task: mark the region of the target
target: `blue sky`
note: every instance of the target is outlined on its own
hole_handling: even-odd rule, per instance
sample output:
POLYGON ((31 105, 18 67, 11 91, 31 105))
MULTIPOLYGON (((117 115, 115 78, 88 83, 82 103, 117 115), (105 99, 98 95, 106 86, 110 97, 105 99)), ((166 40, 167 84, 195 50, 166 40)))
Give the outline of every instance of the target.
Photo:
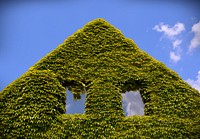
MULTIPOLYGON (((103 0, 99 1, 91 0, 57 0, 56 2, 52 0, 48 0, 48 3, 44 0, 27 1, 23 0, 5 0, 6 2, 0 1, 0 70, 0 90, 1 90, 24 73, 31 66, 48 53, 54 49, 60 44, 69 36, 90 21, 97 18, 103 18, 122 31, 125 36, 134 40, 137 45, 142 49, 158 60, 162 62, 180 75, 182 79, 188 82, 192 86, 200 91, 200 9, 200 3, 192 0, 161 0, 151 0, 151 3, 147 0, 103 0)), ((76 111, 83 111, 84 107, 84 100, 74 103, 71 95, 68 95, 68 112, 73 113, 76 111)), ((131 103, 129 99, 127 103, 131 103)))

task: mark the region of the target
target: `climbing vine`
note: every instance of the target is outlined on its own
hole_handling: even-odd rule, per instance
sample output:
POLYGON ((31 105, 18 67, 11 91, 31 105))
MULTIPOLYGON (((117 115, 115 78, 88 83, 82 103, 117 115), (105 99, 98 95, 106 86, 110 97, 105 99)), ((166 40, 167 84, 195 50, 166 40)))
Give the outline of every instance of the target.
POLYGON ((199 138, 200 120, 200 94, 194 89, 180 78, 178 74, 168 68, 162 63, 156 60, 145 52, 139 49, 137 45, 131 39, 125 38, 121 32, 103 19, 97 19, 90 22, 67 39, 54 50, 39 61, 20 77, 7 86, 0 94, 0 132, 1 138, 79 138, 170 138, 199 138), (145 116, 137 116, 125 117, 122 106, 122 98, 121 93, 132 90, 139 89, 145 106, 145 116), (66 87, 75 95, 74 99, 80 99, 81 94, 86 93, 85 113, 81 114, 67 115, 65 107, 66 99, 66 87))

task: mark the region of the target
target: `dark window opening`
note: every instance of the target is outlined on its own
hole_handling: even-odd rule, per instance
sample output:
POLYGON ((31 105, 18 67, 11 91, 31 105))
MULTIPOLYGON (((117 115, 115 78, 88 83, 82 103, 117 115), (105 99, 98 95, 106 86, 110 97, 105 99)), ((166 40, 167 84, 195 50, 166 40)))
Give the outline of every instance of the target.
POLYGON ((122 104, 125 115, 126 116, 131 116, 136 115, 140 116, 144 115, 144 104, 139 90, 135 91, 128 91, 122 94, 122 104))

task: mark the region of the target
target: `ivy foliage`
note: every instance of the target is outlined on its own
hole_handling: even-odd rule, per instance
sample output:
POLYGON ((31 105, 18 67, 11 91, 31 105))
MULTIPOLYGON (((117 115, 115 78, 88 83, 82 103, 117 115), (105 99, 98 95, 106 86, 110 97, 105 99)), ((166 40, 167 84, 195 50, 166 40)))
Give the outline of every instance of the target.
POLYGON ((0 132, 1 138, 68 138, 72 139, 89 138, 150 138, 200 138, 199 132, 200 128, 200 93, 185 82, 174 72, 139 48, 131 39, 124 37, 122 33, 103 19, 97 19, 90 22, 71 36, 67 38, 64 42, 30 68, 27 72, 7 86, 0 94, 0 132), (121 93, 132 90, 138 90, 139 88, 145 107, 145 116, 135 116, 125 117, 122 107, 122 97, 121 93), (81 94, 86 93, 85 113, 81 114, 69 115, 65 114, 66 87, 74 94, 74 99, 81 99, 81 94))

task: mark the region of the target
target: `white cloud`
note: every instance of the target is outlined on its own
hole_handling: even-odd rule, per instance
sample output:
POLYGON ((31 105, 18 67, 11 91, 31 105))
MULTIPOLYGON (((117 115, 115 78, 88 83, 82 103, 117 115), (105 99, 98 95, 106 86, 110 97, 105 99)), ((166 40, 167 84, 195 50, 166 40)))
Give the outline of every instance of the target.
POLYGON ((198 47, 200 47, 200 20, 199 22, 193 25, 192 27, 192 31, 194 34, 194 36, 190 43, 189 48, 190 53, 193 49, 194 49, 198 47))
POLYGON ((180 46, 182 42, 182 41, 183 40, 179 39, 181 34, 185 29, 185 28, 184 24, 179 22, 180 23, 176 23, 173 27, 171 27, 167 24, 161 23, 157 25, 154 26, 153 30, 157 30, 155 31, 163 33, 172 44, 172 46, 173 52, 172 49, 170 53, 169 56, 170 54, 170 59, 175 63, 181 60, 181 52, 182 50, 180 46))
POLYGON ((189 79, 185 81, 188 82, 192 87, 196 89, 200 92, 200 69, 198 73, 198 74, 196 78, 198 79, 196 80, 189 79))
POLYGON ((125 107, 126 114, 127 116, 138 115, 144 115, 144 102, 143 104, 142 99, 139 92, 135 92, 132 91, 128 92, 124 93, 126 94, 122 94, 123 98, 123 107, 125 107))
POLYGON ((169 37, 172 38, 177 35, 181 34, 181 32, 185 30, 184 24, 182 23, 177 23, 172 27, 171 27, 167 24, 160 23, 159 25, 155 25, 155 27, 153 29, 159 32, 162 32, 169 37))
POLYGON ((66 104, 66 110, 68 110, 71 105, 70 104, 66 104))
POLYGON ((176 52, 170 52, 170 59, 175 63, 179 61, 181 59, 181 55, 179 54, 174 53, 176 52))
POLYGON ((176 49, 182 42, 182 40, 176 39, 173 43, 173 49, 176 49))

